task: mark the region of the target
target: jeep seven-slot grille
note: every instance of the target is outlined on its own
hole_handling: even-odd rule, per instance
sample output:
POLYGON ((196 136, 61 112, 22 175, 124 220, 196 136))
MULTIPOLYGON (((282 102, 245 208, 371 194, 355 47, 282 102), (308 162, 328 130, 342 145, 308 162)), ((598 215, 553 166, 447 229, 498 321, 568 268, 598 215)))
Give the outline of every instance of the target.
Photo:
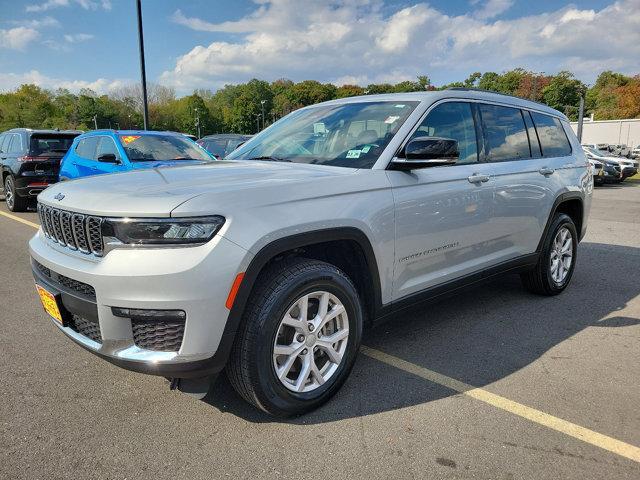
POLYGON ((103 242, 101 232, 101 227, 103 220, 101 217, 91 216, 71 212, 40 204, 38 204, 38 213, 43 231, 47 237, 56 242, 71 249, 79 251, 86 254, 93 254, 97 256, 102 256, 103 252, 103 242))

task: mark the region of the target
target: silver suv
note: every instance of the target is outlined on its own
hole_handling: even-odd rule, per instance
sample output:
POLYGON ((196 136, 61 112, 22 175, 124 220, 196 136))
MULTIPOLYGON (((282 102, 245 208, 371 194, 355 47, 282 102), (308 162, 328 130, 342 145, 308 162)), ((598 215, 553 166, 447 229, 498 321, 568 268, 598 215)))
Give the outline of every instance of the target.
POLYGON ((575 268, 577 244, 584 235, 594 182, 585 156, 564 115, 541 104, 483 91, 456 89, 447 91, 357 97, 327 102, 295 111, 245 143, 224 160, 213 164, 154 169, 69 181, 47 189, 38 198, 42 229, 29 241, 33 271, 42 303, 57 328, 85 349, 123 368, 171 378, 173 387, 204 393, 210 377, 224 369, 241 397, 274 416, 304 413, 328 400, 347 378, 359 350, 363 327, 452 289, 504 272, 519 272, 526 288, 541 295, 555 295, 566 289, 575 268))

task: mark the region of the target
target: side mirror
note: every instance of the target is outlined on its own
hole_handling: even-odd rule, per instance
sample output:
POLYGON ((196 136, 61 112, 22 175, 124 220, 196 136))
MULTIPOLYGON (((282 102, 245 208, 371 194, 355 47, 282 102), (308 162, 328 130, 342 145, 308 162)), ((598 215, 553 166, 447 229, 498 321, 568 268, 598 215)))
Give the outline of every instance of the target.
POLYGON ((458 161, 459 157, 458 142, 452 139, 439 137, 418 137, 413 139, 406 145, 404 158, 397 158, 392 161, 392 168, 399 170, 411 170, 436 166, 453 165, 458 161))
POLYGON ((99 162, 116 164, 120 164, 120 162, 117 158, 115 154, 111 153, 108 153, 101 155, 97 158, 99 162))

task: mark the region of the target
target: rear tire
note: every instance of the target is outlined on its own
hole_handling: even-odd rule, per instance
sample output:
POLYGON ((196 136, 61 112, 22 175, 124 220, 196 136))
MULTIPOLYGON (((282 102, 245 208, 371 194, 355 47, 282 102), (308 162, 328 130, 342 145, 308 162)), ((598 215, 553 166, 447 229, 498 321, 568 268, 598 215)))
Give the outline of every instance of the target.
POLYGON ((276 416, 291 416, 306 413, 325 403, 337 392, 348 376, 355 361, 361 342, 363 319, 362 307, 357 291, 350 279, 339 268, 324 262, 300 258, 277 262, 261 274, 247 303, 226 370, 228 378, 235 389, 245 400, 267 413, 276 416))
POLYGON ((5 180, 4 187, 5 201, 8 209, 13 212, 23 212, 27 210, 28 203, 28 199, 20 196, 16 194, 15 187, 15 181, 13 175, 8 175, 5 180))
POLYGON ((576 265, 578 236, 574 222, 567 214, 556 213, 545 237, 537 264, 532 270, 521 274, 522 282, 525 288, 534 293, 541 295, 552 296, 561 293, 568 285, 572 277, 576 265))

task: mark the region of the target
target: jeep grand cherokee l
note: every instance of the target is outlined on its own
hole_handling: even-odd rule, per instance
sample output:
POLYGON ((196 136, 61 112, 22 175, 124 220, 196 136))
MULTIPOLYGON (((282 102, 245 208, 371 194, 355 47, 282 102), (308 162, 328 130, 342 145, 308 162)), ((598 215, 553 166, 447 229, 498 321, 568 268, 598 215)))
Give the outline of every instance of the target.
POLYGON ((0 172, 7 208, 12 211, 24 211, 28 206, 29 200, 34 198, 49 185, 57 182, 61 159, 69 148, 74 138, 83 132, 80 131, 36 130, 21 128, 17 128, 0 133, 0 172))
POLYGON ((564 115, 544 105, 502 95, 468 89, 339 99, 297 110, 264 130, 220 162, 107 175, 63 183, 40 194, 39 212, 42 227, 30 242, 33 272, 41 299, 55 326, 80 346, 123 368, 169 377, 180 389, 193 390, 224 368, 238 393, 258 408, 275 415, 301 414, 327 401, 347 378, 359 350, 363 327, 448 290, 504 272, 519 272, 526 288, 541 295, 557 295, 567 287, 574 272, 578 242, 584 236, 594 183, 588 162, 564 115))

